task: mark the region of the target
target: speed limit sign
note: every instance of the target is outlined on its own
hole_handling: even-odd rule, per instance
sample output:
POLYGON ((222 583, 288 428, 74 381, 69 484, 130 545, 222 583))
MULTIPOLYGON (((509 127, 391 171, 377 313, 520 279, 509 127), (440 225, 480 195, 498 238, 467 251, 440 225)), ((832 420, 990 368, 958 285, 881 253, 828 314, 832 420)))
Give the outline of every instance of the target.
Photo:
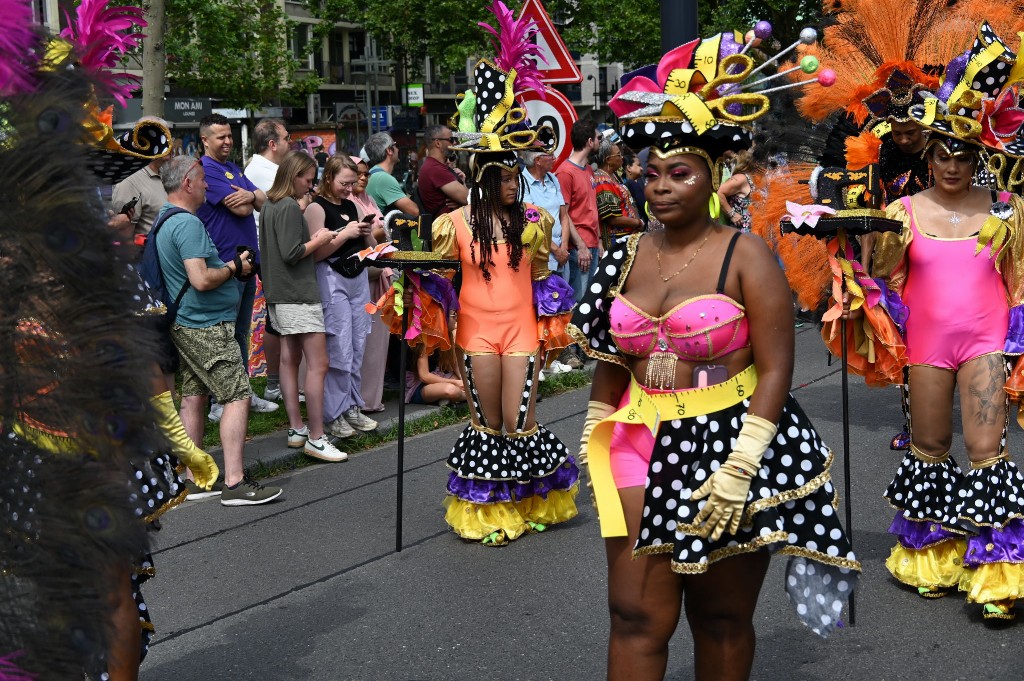
POLYGON ((554 130, 556 138, 556 145, 554 150, 555 162, 555 167, 568 158, 572 151, 572 145, 569 138, 572 125, 577 121, 578 117, 572 104, 562 93, 549 87, 545 87, 546 98, 542 99, 540 94, 534 90, 528 90, 518 96, 519 100, 525 105, 531 123, 538 128, 543 125, 548 125, 554 130))

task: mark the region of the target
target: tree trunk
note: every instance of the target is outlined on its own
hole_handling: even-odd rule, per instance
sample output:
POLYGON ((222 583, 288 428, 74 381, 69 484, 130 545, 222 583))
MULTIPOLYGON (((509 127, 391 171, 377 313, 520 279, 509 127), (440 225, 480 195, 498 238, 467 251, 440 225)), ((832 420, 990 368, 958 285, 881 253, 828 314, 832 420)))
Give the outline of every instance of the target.
POLYGON ((145 4, 145 18, 148 23, 146 37, 143 42, 143 96, 142 107, 144 116, 164 117, 164 90, 166 61, 165 44, 165 0, 148 0, 145 4))

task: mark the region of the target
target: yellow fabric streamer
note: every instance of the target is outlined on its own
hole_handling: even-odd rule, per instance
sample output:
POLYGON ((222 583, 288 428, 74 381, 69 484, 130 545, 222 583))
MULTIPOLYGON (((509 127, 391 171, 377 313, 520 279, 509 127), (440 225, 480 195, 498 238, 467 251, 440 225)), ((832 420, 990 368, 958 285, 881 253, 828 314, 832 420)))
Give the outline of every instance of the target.
POLYGON ((610 445, 613 428, 616 423, 643 425, 655 435, 662 420, 672 420, 710 414, 735 405, 752 395, 757 384, 756 368, 752 365, 725 382, 710 387, 663 393, 649 393, 632 378, 629 388, 629 403, 596 425, 592 433, 587 448, 590 472, 599 514, 602 537, 627 536, 627 530, 623 511, 611 471, 610 458, 610 445))

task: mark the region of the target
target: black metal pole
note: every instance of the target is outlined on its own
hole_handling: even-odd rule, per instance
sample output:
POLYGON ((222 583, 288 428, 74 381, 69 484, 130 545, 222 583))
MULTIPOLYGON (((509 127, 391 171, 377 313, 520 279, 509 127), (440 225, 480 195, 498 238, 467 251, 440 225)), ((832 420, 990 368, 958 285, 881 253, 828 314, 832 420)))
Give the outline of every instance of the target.
MULTIPOLYGON (((844 475, 846 531, 853 549, 854 535, 852 521, 852 489, 850 451, 849 387, 848 376, 847 319, 841 316, 840 331, 842 340, 841 347, 841 375, 843 439, 844 475)), ((849 622, 851 626, 855 626, 855 605, 854 594, 851 590, 849 602, 850 609, 849 622)), ((841 289, 844 300, 847 292, 844 277, 841 289)))
POLYGON ((697 0, 661 0, 660 6, 661 24, 661 51, 665 53, 683 44, 699 37, 699 32, 697 6, 697 0))
POLYGON ((404 438, 405 416, 405 396, 404 391, 406 367, 406 335, 408 328, 408 312, 403 308, 402 319, 402 332, 400 346, 399 367, 399 394, 397 456, 396 519, 396 552, 402 552, 402 522, 404 475, 404 438))

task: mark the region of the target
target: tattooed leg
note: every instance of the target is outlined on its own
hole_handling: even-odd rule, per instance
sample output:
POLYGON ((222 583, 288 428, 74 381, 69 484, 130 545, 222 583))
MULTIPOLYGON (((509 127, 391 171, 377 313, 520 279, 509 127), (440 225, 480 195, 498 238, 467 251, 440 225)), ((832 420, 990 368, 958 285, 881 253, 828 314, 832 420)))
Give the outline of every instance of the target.
POLYGON ((993 458, 1001 453, 1004 432, 1007 416, 1007 399, 1003 388, 1006 378, 1005 364, 1001 354, 989 354, 973 359, 962 366, 956 375, 960 394, 965 445, 971 461, 981 461, 993 458))

